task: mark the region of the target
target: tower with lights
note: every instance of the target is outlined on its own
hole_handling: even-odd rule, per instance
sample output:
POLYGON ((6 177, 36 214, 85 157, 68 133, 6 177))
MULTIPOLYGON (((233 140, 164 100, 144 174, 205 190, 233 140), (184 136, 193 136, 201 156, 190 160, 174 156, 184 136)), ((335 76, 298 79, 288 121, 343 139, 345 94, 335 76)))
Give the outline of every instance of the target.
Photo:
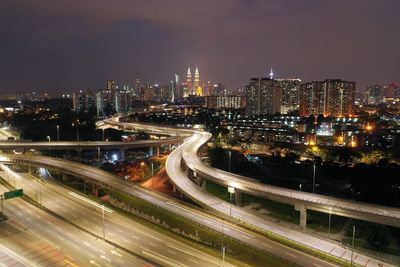
POLYGON ((272 66, 271 66, 269 74, 271 81, 273 79, 274 75, 273 69, 272 66))
POLYGON ((199 72, 198 68, 196 66, 195 72, 194 87, 193 85, 194 94, 198 95, 197 94, 197 92, 195 92, 200 85, 200 81, 199 72))

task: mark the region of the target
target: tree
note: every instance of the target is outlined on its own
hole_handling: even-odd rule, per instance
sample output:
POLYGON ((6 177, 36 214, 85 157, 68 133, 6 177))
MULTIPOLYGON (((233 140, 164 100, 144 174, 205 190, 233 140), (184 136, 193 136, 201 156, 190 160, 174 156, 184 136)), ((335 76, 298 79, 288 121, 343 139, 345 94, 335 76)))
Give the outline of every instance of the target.
POLYGON ((371 247, 373 247, 383 249, 387 247, 390 243, 390 234, 389 230, 387 226, 376 224, 370 223, 366 226, 365 230, 366 240, 371 247))
POLYGON ((216 166, 221 167, 224 163, 224 150, 222 147, 219 146, 209 149, 209 153, 210 161, 213 166, 216 166))
POLYGON ((139 130, 136 134, 136 139, 139 140, 149 140, 150 138, 150 134, 142 130, 139 130))
POLYGON ((240 137, 236 135, 228 135, 228 136, 226 140, 227 145, 231 147, 238 145, 240 142, 240 137))
POLYGON ((356 151, 353 149, 346 147, 341 147, 337 149, 331 151, 333 157, 335 157, 337 161, 341 162, 342 164, 346 165, 351 162, 352 162, 356 159, 361 158, 361 154, 356 151))

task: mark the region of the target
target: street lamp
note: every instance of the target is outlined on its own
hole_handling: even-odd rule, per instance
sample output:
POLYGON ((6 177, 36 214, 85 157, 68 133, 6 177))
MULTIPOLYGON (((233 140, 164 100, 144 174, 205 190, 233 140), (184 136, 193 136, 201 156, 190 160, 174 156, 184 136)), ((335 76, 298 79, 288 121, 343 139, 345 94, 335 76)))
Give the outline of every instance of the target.
POLYGON ((315 185, 316 171, 316 163, 314 160, 313 169, 313 185, 312 192, 314 195, 315 191, 315 185))
POLYGON ((229 160, 228 169, 230 173, 231 171, 231 150, 228 151, 229 160))
POLYGON ((79 122, 75 123, 72 123, 73 128, 75 125, 77 129, 77 142, 79 142, 79 122))
POLYGON ((222 260, 222 266, 224 265, 225 259, 225 252, 224 237, 224 220, 221 220, 222 226, 222 242, 221 246, 222 260))
POLYGON ((34 178, 36 179, 34 179, 35 184, 38 184, 38 190, 36 192, 37 196, 37 200, 38 204, 42 205, 42 200, 41 189, 41 185, 39 179, 34 178))
POLYGON ((231 215, 232 209, 232 194, 236 193, 235 192, 235 188, 233 187, 228 187, 228 191, 230 195, 230 214, 229 212, 230 216, 230 220, 232 220, 232 213, 231 215))
POLYGON ((49 153, 50 158, 51 156, 51 146, 50 141, 51 143, 51 137, 49 136, 47 136, 48 142, 48 144, 49 148, 48 146, 49 153))
POLYGON ((353 255, 354 247, 355 231, 355 223, 353 226, 353 230, 352 243, 351 258, 351 266, 353 266, 353 255))
POLYGON ((57 141, 59 142, 60 141, 59 128, 60 128, 59 125, 56 126, 57 130, 57 141))
POLYGON ((329 212, 329 216, 328 231, 328 237, 330 237, 330 233, 331 223, 331 219, 332 207, 330 207, 329 209, 330 211, 329 212))

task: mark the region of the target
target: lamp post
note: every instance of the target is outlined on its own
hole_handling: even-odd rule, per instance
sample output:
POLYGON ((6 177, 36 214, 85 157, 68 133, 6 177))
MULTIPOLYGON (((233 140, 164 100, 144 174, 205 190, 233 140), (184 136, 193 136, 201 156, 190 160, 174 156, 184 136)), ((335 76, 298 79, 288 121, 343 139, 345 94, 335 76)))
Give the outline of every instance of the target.
POLYGON ((236 193, 235 192, 235 188, 233 187, 228 187, 228 191, 230 195, 230 214, 229 212, 230 216, 230 220, 232 220, 232 213, 231 215, 232 211, 232 194, 236 193))
POLYGON ((316 172, 316 164, 314 160, 313 169, 313 185, 312 192, 314 195, 315 191, 315 186, 316 172))
POLYGON ((102 213, 102 218, 103 238, 105 241, 105 217, 104 208, 104 204, 101 205, 102 213))
POLYGON ((60 141, 59 128, 60 128, 59 125, 56 126, 57 130, 57 141, 59 142, 60 141))
POLYGON ((77 129, 77 135, 76 133, 77 141, 78 143, 79 141, 79 122, 75 122, 77 123, 72 123, 73 128, 75 125, 77 129))
POLYGON ((351 258, 351 266, 353 266, 353 255, 354 247, 355 231, 355 225, 353 225, 353 229, 352 242, 351 258))
POLYGON ((39 180, 35 178, 35 180, 34 180, 37 185, 38 185, 38 189, 36 195, 37 193, 37 200, 38 204, 42 205, 42 199, 41 190, 41 186, 39 180))
POLYGON ((151 177, 152 185, 152 189, 154 189, 154 176, 153 178, 154 174, 154 168, 153 163, 155 162, 151 161, 151 177))
POLYGON ((329 214, 328 230, 328 239, 330 237, 330 233, 331 223, 331 219, 332 207, 328 208, 330 209, 329 214))
POLYGON ((229 160, 228 169, 230 173, 231 171, 231 150, 228 151, 229 160))
POLYGON ((50 158, 51 156, 51 147, 50 143, 51 141, 51 137, 49 136, 47 136, 48 142, 48 144, 49 148, 48 146, 49 153, 50 158))
POLYGON ((224 237, 224 220, 221 220, 222 224, 222 243, 221 247, 222 259, 222 266, 224 265, 225 259, 225 252, 224 237))

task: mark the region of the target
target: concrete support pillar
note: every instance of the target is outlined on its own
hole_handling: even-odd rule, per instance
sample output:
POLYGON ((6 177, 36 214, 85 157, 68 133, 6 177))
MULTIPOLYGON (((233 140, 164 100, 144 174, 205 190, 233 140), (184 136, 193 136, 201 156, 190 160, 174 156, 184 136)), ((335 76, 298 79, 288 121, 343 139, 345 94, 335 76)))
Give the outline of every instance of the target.
POLYGON ((153 153, 153 147, 149 147, 149 156, 153 156, 154 151, 153 153))
POLYGON ((196 184, 201 187, 202 186, 205 179, 199 176, 198 175, 197 179, 195 179, 196 184))
POLYGON ((173 191, 174 193, 178 190, 176 190, 176 187, 177 186, 173 185, 173 191))
POLYGON ((66 174, 62 174, 62 179, 63 181, 67 181, 68 179, 68 175, 66 174))
POLYGON ((236 189, 235 192, 235 197, 234 195, 235 199, 235 204, 239 207, 241 207, 241 192, 236 189))
POLYGON ((168 146, 168 150, 171 151, 172 149, 172 144, 169 144, 168 146))
POLYGON ((97 197, 98 197, 98 187, 97 186, 93 184, 92 187, 92 194, 97 197))
POLYGON ((294 209, 300 212, 300 225, 303 231, 303 233, 306 229, 307 223, 307 211, 304 205, 305 204, 296 204, 294 209))
POLYGON ((100 147, 97 147, 97 156, 99 163, 101 159, 101 152, 100 147))
POLYGON ((83 149, 79 148, 75 151, 77 151, 79 158, 80 160, 81 158, 82 150, 83 149))
POLYGON ((31 174, 33 173, 32 167, 30 165, 28 168, 28 173, 31 174))
POLYGON ((203 179, 201 184, 201 188, 205 190, 206 190, 207 186, 207 180, 205 179, 203 179))
POLYGON ((159 157, 160 155, 160 147, 158 147, 160 146, 156 147, 156 156, 159 157))
POLYGON ((125 160, 125 149, 121 148, 119 149, 120 153, 120 158, 121 160, 125 160))

